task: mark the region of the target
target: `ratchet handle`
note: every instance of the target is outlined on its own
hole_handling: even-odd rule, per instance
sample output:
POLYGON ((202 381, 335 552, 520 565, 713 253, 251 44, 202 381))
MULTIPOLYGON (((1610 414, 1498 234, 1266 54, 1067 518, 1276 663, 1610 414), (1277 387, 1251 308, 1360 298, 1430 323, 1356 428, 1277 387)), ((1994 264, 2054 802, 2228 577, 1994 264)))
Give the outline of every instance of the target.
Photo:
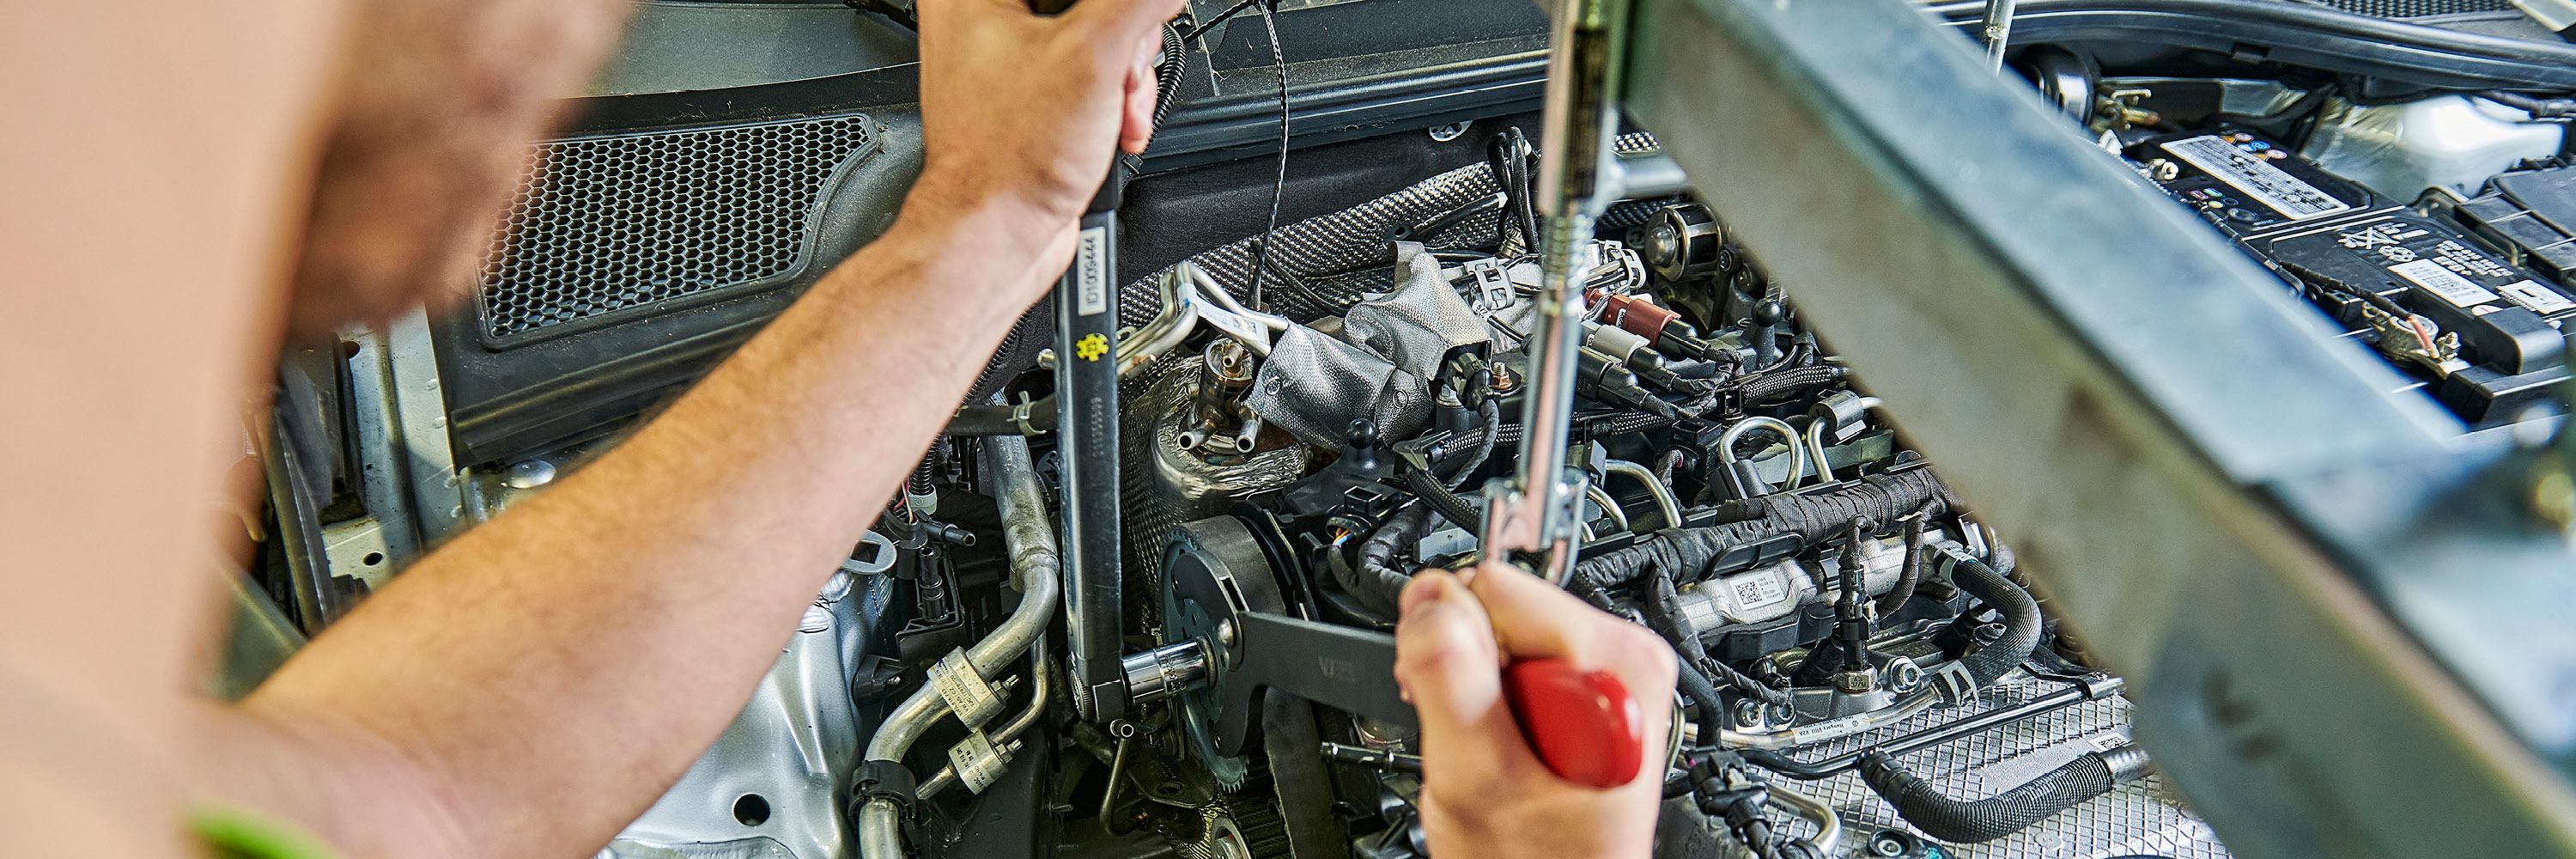
POLYGON ((1607 789, 1627 784, 1637 778, 1644 758, 1645 730, 1642 709, 1621 680, 1610 671, 1581 671, 1571 662, 1561 658, 1515 660, 1503 669, 1504 694, 1517 722, 1533 751, 1557 777, 1588 787, 1607 789))

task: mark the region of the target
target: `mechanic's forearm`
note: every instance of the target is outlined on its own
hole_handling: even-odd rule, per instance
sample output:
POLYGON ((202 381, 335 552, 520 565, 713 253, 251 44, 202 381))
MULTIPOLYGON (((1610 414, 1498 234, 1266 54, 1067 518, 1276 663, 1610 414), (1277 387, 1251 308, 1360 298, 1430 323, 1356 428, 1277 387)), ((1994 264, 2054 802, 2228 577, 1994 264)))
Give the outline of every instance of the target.
MULTIPOLYGON (((697 386, 614 451, 430 556, 311 645, 245 704, 251 714, 309 736, 338 734, 408 760, 447 806, 449 849, 484 856, 572 857, 593 851, 672 782, 736 713, 825 579, 885 505, 1013 321, 1041 291, 1070 248, 1070 229, 1000 204, 941 199, 947 184, 926 176, 896 228, 838 268, 697 386)), ((354 852, 405 851, 421 845, 377 843, 372 821, 315 821, 354 852)))

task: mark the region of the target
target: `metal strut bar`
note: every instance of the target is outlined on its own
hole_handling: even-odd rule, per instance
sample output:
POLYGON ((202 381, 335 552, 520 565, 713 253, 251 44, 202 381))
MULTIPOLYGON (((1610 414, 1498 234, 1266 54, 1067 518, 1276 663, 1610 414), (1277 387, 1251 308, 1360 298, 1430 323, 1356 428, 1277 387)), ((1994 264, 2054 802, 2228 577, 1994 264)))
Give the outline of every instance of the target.
POLYGON ((2461 428, 2361 347, 2336 340, 2321 316, 2059 119, 2021 82, 1992 75, 1978 47, 1901 0, 1636 0, 1623 105, 1686 171, 1696 192, 1799 298, 1802 317, 1866 378, 1958 492, 2007 535, 2068 626, 2136 691, 2138 735, 2238 857, 2576 856, 2576 641, 2565 622, 2576 610, 2575 561, 2563 520, 2547 525, 2551 481, 2518 458, 2453 442, 2461 428))

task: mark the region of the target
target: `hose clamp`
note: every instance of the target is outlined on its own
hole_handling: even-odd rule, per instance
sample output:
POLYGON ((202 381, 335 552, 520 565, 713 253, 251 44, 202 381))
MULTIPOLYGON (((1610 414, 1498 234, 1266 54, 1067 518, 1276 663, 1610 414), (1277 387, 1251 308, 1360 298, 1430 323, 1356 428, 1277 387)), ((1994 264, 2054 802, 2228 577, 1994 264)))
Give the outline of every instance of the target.
POLYGON ((1021 391, 1017 402, 1011 408, 1011 420, 1023 436, 1034 436, 1043 435, 1044 431, 1033 426, 1031 419, 1033 402, 1027 392, 1021 391))
POLYGON ((870 759, 863 762, 857 772, 853 787, 854 796, 862 802, 884 798, 898 806, 906 806, 914 801, 917 785, 913 773, 899 761, 870 759))

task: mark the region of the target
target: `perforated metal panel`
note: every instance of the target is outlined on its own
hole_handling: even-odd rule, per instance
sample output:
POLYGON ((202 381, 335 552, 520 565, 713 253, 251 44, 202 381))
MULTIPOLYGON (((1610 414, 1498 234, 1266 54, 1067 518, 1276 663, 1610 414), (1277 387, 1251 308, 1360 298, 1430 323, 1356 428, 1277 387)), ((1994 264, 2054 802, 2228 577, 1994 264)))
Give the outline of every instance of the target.
POLYGON ((724 127, 570 139, 543 144, 521 178, 521 186, 480 272, 479 307, 487 338, 515 338, 569 323, 721 292, 780 283, 803 269, 813 247, 812 223, 824 189, 835 174, 877 149, 873 123, 865 116, 847 115, 724 127))
MULTIPOLYGON (((2161 777, 2152 773, 2008 837, 1983 844, 1947 845, 1958 859, 2102 859, 2140 855, 2188 859, 2229 859, 2230 855, 2207 826, 2162 786, 2161 777)), ((2003 792, 2085 753, 2129 737, 2131 702, 2117 697, 2086 703, 1896 759, 1953 797, 1975 799, 2003 792)), ((1934 709, 1890 728, 1795 751, 1793 757, 1815 761, 2054 691, 2056 684, 2017 674, 1995 685, 1976 706, 1934 709)), ((1868 834, 1884 828, 1905 826, 1890 807, 1851 772, 1817 782, 1780 782, 1819 797, 1836 809, 1846 831, 1840 856, 1865 857, 1868 834)), ((1812 834, 1812 827, 1800 820, 1789 827, 1799 835, 1812 834)))
POLYGON ((2457 14, 2512 11, 2514 8, 2508 0, 2312 0, 2344 11, 2384 18, 2397 19, 2457 14))

